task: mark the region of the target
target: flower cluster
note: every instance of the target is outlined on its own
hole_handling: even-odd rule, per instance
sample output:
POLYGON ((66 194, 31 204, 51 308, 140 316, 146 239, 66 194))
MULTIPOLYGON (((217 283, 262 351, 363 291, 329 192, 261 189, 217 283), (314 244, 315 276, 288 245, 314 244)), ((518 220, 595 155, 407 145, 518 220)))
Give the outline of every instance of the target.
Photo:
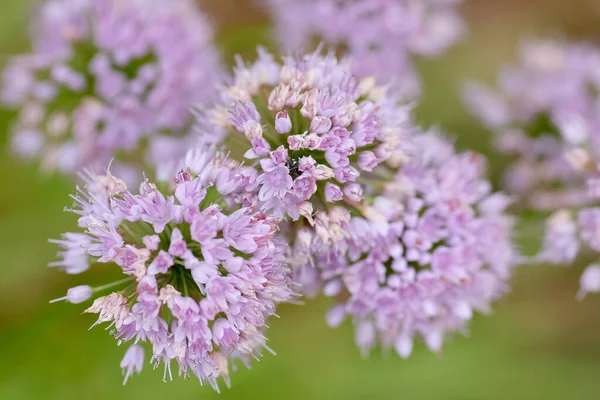
MULTIPOLYGON (((347 226, 351 234, 344 253, 327 249, 314 253, 313 266, 305 265, 296 272, 296 279, 303 284, 308 294, 315 294, 318 290, 337 299, 337 304, 326 314, 328 325, 337 326, 349 315, 356 326, 356 342, 365 355, 379 340, 383 347, 394 347, 400 356, 409 357, 415 336, 422 336, 432 352, 441 350, 444 333, 448 331, 464 330, 474 311, 487 311, 491 302, 507 289, 506 282, 516 257, 510 237, 512 221, 502 210, 512 201, 503 193, 491 193, 491 185, 482 178, 484 163, 482 157, 474 153, 456 154, 452 145, 432 132, 415 138, 415 157, 399 171, 394 181, 390 182, 382 195, 376 197, 364 210, 364 217, 353 217, 347 226)), ((305 241, 299 234, 295 249, 301 252, 305 241)), ((303 231, 304 236, 310 236, 310 231, 303 231)))
MULTIPOLYGON (((164 1, 160 0, 50 0, 39 6, 33 26, 33 53, 12 58, 3 75, 2 100, 7 106, 21 110, 13 128, 12 149, 21 156, 41 159, 42 168, 72 174, 84 167, 104 168, 111 158, 116 158, 113 169, 120 167, 120 157, 139 167, 144 160, 145 142, 160 134, 184 135, 191 122, 189 108, 194 102, 211 97, 216 91, 214 80, 220 75, 218 54, 212 46, 212 32, 207 21, 189 0, 164 1)), ((159 162, 154 153, 149 163, 159 162)))
MULTIPOLYGON (((434 131, 424 133, 414 125, 406 99, 416 94, 418 84, 410 59, 412 55, 438 55, 465 31, 455 9, 460 0, 295 1, 270 0, 282 40, 292 52, 315 36, 345 52, 340 60, 333 52, 291 53, 279 60, 259 47, 257 60, 248 64, 238 57, 231 78, 223 80, 207 23, 188 0, 50 0, 38 9, 33 54, 13 59, 4 74, 3 101, 21 110, 11 140, 16 153, 41 158, 44 167, 70 173, 85 167, 85 186, 73 197, 80 230, 51 241, 60 246, 59 259, 50 265, 71 274, 80 274, 96 263, 108 263, 122 272, 124 279, 98 287, 78 285, 56 300, 80 303, 95 298, 86 312, 98 314, 97 324, 106 323, 118 343, 131 343, 121 363, 126 381, 142 369, 147 350, 154 366, 164 365, 164 377, 170 376, 173 363, 184 377, 194 376, 218 390, 219 377, 229 385, 229 366, 239 359, 244 365, 266 348, 267 321, 278 304, 296 299, 295 284, 308 297, 321 292, 338 300, 326 317, 331 326, 339 325, 348 315, 356 323, 356 342, 365 354, 378 342, 408 358, 415 338, 423 338, 432 351, 440 350, 446 333, 464 330, 475 311, 483 312, 508 289, 506 282, 517 257, 511 241, 512 220, 504 211, 513 199, 492 189, 484 177, 484 158, 474 153, 456 153, 453 144, 434 131), (131 180, 147 166, 155 179, 131 180), (92 172, 108 165, 118 174, 92 172), (139 183, 139 192, 133 193, 125 181, 139 183)), ((600 278, 600 270, 590 269, 585 280, 588 292, 600 278)), ((587 215, 585 237, 595 247, 594 226, 587 215)), ((571 154, 571 162, 587 167, 581 151, 571 154)))
MULTIPOLYGON (((515 160, 505 174, 505 184, 508 191, 521 197, 522 202, 534 210, 553 211, 546 224, 542 248, 530 261, 554 264, 572 264, 583 249, 599 252, 600 209, 593 206, 600 197, 600 173, 598 169, 600 158, 600 49, 589 44, 552 40, 528 40, 522 44, 520 66, 505 69, 500 78, 500 94, 482 85, 473 83, 466 87, 465 96, 468 105, 495 134, 497 150, 515 160)), ((593 263, 581 276, 579 299, 589 292, 600 292, 600 268, 593 263)))
POLYGON ((505 173, 505 186, 509 192, 519 196, 528 207, 541 210, 551 210, 563 206, 583 205, 588 199, 585 193, 585 176, 569 166, 565 154, 574 148, 584 146, 597 157, 599 153, 600 103, 600 51, 591 45, 564 42, 555 40, 528 40, 522 44, 520 65, 504 69, 499 80, 500 89, 498 93, 480 84, 472 83, 467 86, 465 92, 466 103, 485 125, 495 133, 496 149, 514 161, 505 173))
POLYGON ((278 215, 287 215, 296 221, 302 216, 310 219, 314 211, 324 211, 341 202, 359 203, 369 185, 369 177, 375 175, 380 164, 399 165, 404 161, 404 148, 412 130, 409 121, 409 106, 399 104, 400 100, 389 87, 377 86, 371 77, 360 81, 355 79, 346 63, 340 62, 332 55, 321 56, 319 52, 297 57, 288 56, 279 64, 266 52, 259 50, 259 60, 247 66, 239 58, 231 85, 224 90, 225 95, 221 104, 199 111, 200 129, 206 141, 223 141, 232 154, 242 154, 246 160, 258 160, 258 198, 266 209, 272 209, 278 215))
POLYGON ((217 378, 224 377, 228 385, 228 360, 240 359, 247 364, 250 356, 257 357, 262 347, 267 348, 263 334, 267 318, 275 313, 275 305, 293 298, 289 271, 284 258, 284 245, 275 237, 280 221, 243 204, 251 202, 256 176, 243 167, 229 167, 227 161, 212 159, 204 152, 197 150, 189 155, 190 169, 178 173, 175 179, 176 186, 166 193, 146 180, 140 185, 139 194, 130 193, 124 182, 109 173, 103 176, 88 174, 86 187, 75 198, 78 206, 72 211, 80 215, 79 225, 86 233, 69 233, 57 242, 63 249, 62 260, 56 263, 70 273, 77 273, 89 268, 89 262, 108 263, 118 266, 127 277, 123 281, 97 288, 81 286, 70 289, 65 299, 76 304, 89 299, 93 293, 120 285, 121 290, 96 299, 86 311, 99 314, 96 324, 109 322, 115 337, 121 342, 133 341, 121 364, 127 379, 132 373, 141 371, 144 356, 142 342, 151 344, 154 366, 164 362, 165 374, 171 376, 171 362, 175 359, 181 375, 196 375, 202 383, 207 382, 217 389, 217 378))
MULTIPOLYGON (((559 265, 571 265, 582 250, 600 253, 600 208, 589 206, 578 210, 560 209, 547 218, 542 249, 532 260, 536 262, 547 263, 559 265)), ((580 300, 589 292, 600 293, 600 266, 595 263, 588 266, 581 275, 580 282, 580 289, 577 296, 580 300)), ((597 202, 600 197, 597 191, 589 193, 588 200, 597 202)), ((590 178, 588 182, 595 182, 595 178, 590 178)))
POLYGON ((347 54, 352 60, 354 72, 360 77, 376 76, 379 82, 386 82, 393 78, 401 81, 405 96, 415 96, 419 90, 419 80, 413 68, 411 58, 413 54, 425 56, 437 56, 461 38, 465 31, 464 23, 455 8, 462 0, 357 0, 268 0, 268 5, 275 22, 277 39, 288 49, 298 50, 307 47, 315 37, 330 45, 337 46, 343 54, 347 54))

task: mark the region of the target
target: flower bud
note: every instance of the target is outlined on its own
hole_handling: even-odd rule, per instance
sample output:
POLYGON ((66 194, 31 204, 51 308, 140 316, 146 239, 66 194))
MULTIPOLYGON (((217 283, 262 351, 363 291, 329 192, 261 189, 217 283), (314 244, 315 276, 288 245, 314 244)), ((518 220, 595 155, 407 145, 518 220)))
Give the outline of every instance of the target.
POLYGON ((278 112, 276 117, 275 126, 276 131, 281 134, 289 133, 292 127, 292 124, 289 116, 287 110, 283 110, 283 111, 278 112))
POLYGON ((91 298, 93 291, 91 287, 87 285, 81 285, 68 289, 67 294, 65 297, 58 298, 51 301, 50 303, 52 303, 60 301, 65 300, 73 304, 81 303, 91 298))
POLYGON ((344 188, 344 195, 350 200, 356 202, 360 202, 363 198, 363 191, 361 185, 360 185, 356 183, 348 183, 344 188))
POLYGON ((343 194, 340 188, 336 185, 329 182, 328 181, 325 185, 325 197, 326 201, 331 202, 339 201, 343 199, 343 194))

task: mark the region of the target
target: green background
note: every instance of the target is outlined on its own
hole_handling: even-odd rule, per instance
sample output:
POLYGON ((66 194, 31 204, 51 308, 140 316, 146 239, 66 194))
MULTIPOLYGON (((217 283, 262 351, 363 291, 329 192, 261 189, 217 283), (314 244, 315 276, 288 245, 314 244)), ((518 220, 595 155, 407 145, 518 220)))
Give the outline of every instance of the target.
MULTIPOLYGON (((48 304, 49 300, 63 295, 71 285, 109 282, 118 276, 118 271, 99 267, 73 278, 45 266, 55 258, 56 247, 46 241, 74 228, 75 219, 62 211, 75 187, 66 178, 39 175, 37 166, 24 164, 12 158, 6 149, 7 131, 13 113, 0 109, 0 333, 0 399, 110 399, 133 398, 156 399, 368 399, 600 399, 600 296, 590 296, 580 303, 574 299, 582 266, 568 268, 538 266, 519 269, 512 281, 512 292, 496 305, 492 316, 477 315, 470 326, 470 337, 456 336, 447 339, 442 355, 431 354, 419 343, 408 361, 377 350, 367 359, 361 358, 354 344, 351 324, 332 330, 325 325, 323 314, 331 302, 327 299, 314 300, 303 306, 281 306, 281 319, 272 319, 269 344, 279 355, 266 355, 250 369, 232 373, 233 387, 218 395, 209 387, 200 387, 196 379, 162 382, 162 369, 153 371, 149 363, 123 387, 119 363, 125 351, 100 327, 87 331, 96 318, 81 314, 86 305, 48 304)), ((473 148, 489 155, 488 136, 464 111, 455 92, 466 77, 491 80, 497 67, 512 58, 520 35, 567 33, 576 37, 599 39, 600 6, 594 1, 579 0, 569 1, 468 1, 464 8, 470 28, 470 37, 439 60, 418 63, 426 86, 423 102, 418 109, 419 120, 425 125, 436 123, 456 136, 459 148, 473 148)), ((218 38, 228 61, 232 53, 252 54, 255 45, 268 38, 264 15, 238 0, 215 0, 205 4, 219 28, 218 38)), ((27 50, 27 20, 32 1, 0 0, 0 65, 10 56, 27 50)), ((539 241, 540 219, 530 218, 520 224, 519 241, 528 252, 539 241)), ((491 159, 491 171, 496 176, 502 168, 502 160, 491 159)))

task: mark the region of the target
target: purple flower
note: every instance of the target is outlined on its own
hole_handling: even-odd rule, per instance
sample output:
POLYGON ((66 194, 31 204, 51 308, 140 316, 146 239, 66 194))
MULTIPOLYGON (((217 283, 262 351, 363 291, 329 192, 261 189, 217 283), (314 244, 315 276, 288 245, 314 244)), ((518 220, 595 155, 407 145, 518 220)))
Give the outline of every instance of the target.
POLYGON ((339 201, 343 199, 343 193, 341 189, 336 185, 332 183, 328 182, 327 182, 325 186, 325 197, 328 202, 332 202, 339 201))
POLYGON ((546 39, 524 40, 521 46, 519 64, 503 69, 499 77, 498 88, 494 89, 475 83, 466 84, 464 95, 466 105, 494 135, 496 149, 511 160, 504 176, 504 184, 509 194, 517 195, 527 208, 554 211, 560 208, 589 204, 592 197, 586 195, 586 173, 592 172, 596 167, 581 158, 580 146, 596 160, 600 152, 598 130, 600 120, 597 115, 600 87, 596 72, 600 58, 600 49, 589 44, 546 39))
POLYGON ((600 266, 593 264, 586 268, 581 276, 580 281, 580 289, 577 295, 579 299, 583 299, 586 294, 591 292, 596 293, 600 292, 600 266))
POLYGON ((115 287, 118 291, 96 299, 87 312, 99 314, 96 324, 108 322, 113 326, 111 331, 119 342, 133 341, 121 364, 127 381, 132 372, 141 372, 144 352, 138 343, 147 343, 151 349, 153 364, 165 364, 165 375, 171 375, 170 365, 174 360, 183 376, 195 375, 218 390, 217 379, 222 376, 229 385, 228 370, 229 360, 259 356, 268 317, 275 314, 275 305, 292 299, 290 272, 284 258, 285 245, 275 237, 280 221, 257 211, 256 207, 245 206, 256 190, 256 185, 251 183, 256 176, 216 155, 206 158, 198 149, 186 157, 192 166, 177 173, 174 186, 164 192, 148 181, 143 182, 137 195, 129 191, 124 183, 109 173, 105 176, 88 175, 86 186, 79 195, 79 226, 87 231, 86 235, 70 234, 64 237, 69 241, 56 241, 68 250, 62 254, 65 261, 59 265, 73 265, 73 271, 82 270, 84 265, 78 252, 76 258, 81 265, 69 260, 71 248, 80 242, 91 243, 80 250, 93 262, 115 263, 127 277, 123 280, 97 288, 78 286, 70 289, 66 297, 58 299, 77 303, 87 300, 96 291, 115 287), (102 207, 85 201, 101 200, 102 207), (201 168, 201 175, 196 175, 195 168, 201 168), (244 194, 248 187, 252 192, 244 194))
POLYGON ((81 285, 68 289, 67 294, 65 297, 55 299, 51 301, 51 303, 60 301, 65 300, 73 304, 77 304, 86 301, 92 297, 93 290, 90 286, 86 285, 81 285))
POLYGON ((124 376, 125 376, 123 384, 125 385, 130 376, 135 372, 140 373, 142 369, 143 365, 144 357, 144 349, 140 345, 134 344, 128 348, 122 361, 121 362, 120 366, 123 370, 124 376))
POLYGON ((600 252, 600 208, 587 208, 580 211, 578 215, 578 224, 580 228, 580 237, 590 248, 597 252, 600 252))
POLYGON ((434 0, 409 1, 405 0, 387 0, 379 1, 361 0, 357 1, 347 0, 338 1, 330 0, 270 0, 266 3, 275 23, 276 37, 285 49, 302 50, 311 45, 315 37, 332 47, 338 46, 346 49, 344 55, 351 59, 353 73, 362 78, 375 75, 380 83, 387 82, 393 78, 399 81, 405 95, 414 97, 419 91, 419 80, 413 68, 411 59, 414 55, 427 56, 437 56, 461 38, 465 32, 465 26, 456 9, 461 0, 440 1, 434 0))
POLYGON ((33 53, 12 58, 4 73, 0 97, 6 106, 21 110, 12 129, 12 147, 20 156, 41 161, 42 168, 73 175, 83 167, 102 168, 118 154, 120 161, 113 164, 113 171, 119 171, 123 179, 139 183, 140 176, 125 177, 124 170, 136 173, 142 161, 148 166, 184 154, 186 142, 183 138, 191 124, 192 117, 188 110, 195 102, 212 98, 216 93, 215 81, 221 75, 219 57, 212 45, 212 30, 208 22, 189 0, 180 0, 167 4, 161 1, 50 0, 38 7, 32 30, 33 53), (157 153, 152 141, 162 141, 162 132, 169 132, 177 146, 157 153), (147 160, 140 152, 140 141, 149 139, 150 149, 147 160))
POLYGON ((275 123, 275 128, 278 133, 283 134, 289 133, 292 128, 292 123, 286 110, 277 113, 275 123))
POLYGON ((269 171, 265 172, 258 177, 257 182, 261 185, 259 193, 259 200, 266 201, 272 198, 272 197, 283 198, 294 185, 293 179, 290 175, 287 167, 283 165, 279 165, 271 168, 269 171))
POLYGON ((574 261, 581 247, 578 235, 578 228, 576 223, 569 212, 565 210, 559 210, 547 219, 543 247, 537 258, 538 261, 556 264, 570 263, 574 261))
POLYGON ((49 264, 54 267, 61 267, 67 274, 77 274, 83 272, 89 268, 89 264, 87 250, 92 242, 92 238, 86 234, 76 233, 65 233, 62 240, 48 240, 52 243, 58 244, 62 248, 66 250, 59 252, 60 260, 49 264))
POLYGON ((372 175, 359 180, 362 172, 376 172, 385 164, 401 165, 406 158, 405 153, 412 130, 409 110, 393 86, 376 86, 374 82, 367 84, 354 76, 348 64, 337 60, 332 54, 323 56, 318 53, 285 57, 282 64, 273 62, 272 57, 259 49, 259 60, 247 66, 239 59, 231 85, 223 90, 223 101, 217 105, 206 104, 199 107, 200 140, 210 141, 215 136, 221 138, 231 154, 244 154, 245 159, 258 159, 258 206, 279 216, 288 216, 295 221, 307 210, 305 202, 309 202, 315 212, 324 211, 330 206, 322 198, 334 198, 330 184, 345 184, 347 197, 358 203, 372 175), (215 118, 227 112, 228 118, 215 118), (238 147, 245 142, 246 148, 238 147), (319 193, 329 186, 325 193, 319 193))
POLYGON ((402 167, 380 196, 361 208, 361 216, 349 217, 341 224, 340 214, 316 215, 314 229, 303 231, 294 245, 294 258, 299 267, 295 274, 310 294, 318 287, 326 296, 335 296, 339 302, 325 315, 329 325, 337 326, 348 316, 356 326, 356 342, 365 356, 378 342, 384 347, 393 347, 403 359, 411 354, 414 338, 421 337, 432 352, 440 352, 445 332, 463 331, 475 311, 487 312, 492 302, 506 292, 508 276, 517 259, 511 239, 512 218, 503 212, 509 203, 503 195, 491 193, 490 184, 482 178, 485 167, 480 156, 470 153, 459 154, 447 149, 448 143, 432 132, 415 136, 411 161, 402 167), (343 237, 335 241, 337 249, 323 241, 338 231, 343 237), (309 259, 302 256, 308 252, 313 256, 309 259))

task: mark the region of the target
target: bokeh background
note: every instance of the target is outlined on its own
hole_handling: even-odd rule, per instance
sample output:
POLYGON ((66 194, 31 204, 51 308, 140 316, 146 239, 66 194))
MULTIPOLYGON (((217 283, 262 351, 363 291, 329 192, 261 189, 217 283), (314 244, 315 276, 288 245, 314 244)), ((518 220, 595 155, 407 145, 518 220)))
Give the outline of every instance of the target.
MULTIPOLYGON (((133 377, 123 388, 119 363, 125 351, 101 327, 88 331, 96 317, 81 314, 86 305, 48 304, 49 300, 63 295, 69 287, 77 284, 110 282, 118 271, 99 267, 73 278, 45 266, 55 258, 56 247, 46 242, 75 227, 75 218, 63 211, 75 186, 62 177, 40 175, 36 165, 25 165, 12 158, 6 149, 7 131, 14 114, 0 108, 0 399, 198 399, 429 399, 600 399, 600 296, 589 296, 582 303, 574 300, 582 265, 566 268, 539 266, 521 268, 512 281, 512 292, 495 307, 492 316, 476 316, 471 325, 471 337, 455 336, 446 341, 442 354, 433 355, 420 343, 408 361, 377 350, 367 359, 361 358, 354 344, 351 324, 332 330, 324 324, 324 312, 330 304, 326 298, 300 306, 283 306, 280 310, 281 319, 272 320, 269 345, 278 352, 278 356, 267 355, 259 362, 254 362, 252 370, 241 370, 232 374, 233 387, 217 394, 209 387, 200 387, 195 379, 162 383, 162 372, 146 364, 143 375, 133 377)), ((456 95, 461 82, 468 78, 492 81, 498 67, 514 58, 519 38, 524 35, 561 35, 600 41, 600 0, 466 0, 463 10, 470 28, 470 37, 439 60, 418 62, 426 90, 416 113, 423 125, 437 124, 456 137, 459 148, 472 148, 490 156, 491 175, 497 176, 503 161, 493 157, 489 147, 489 136, 465 111, 456 95)), ((265 15, 245 0, 205 0, 202 5, 218 28, 217 39, 228 62, 234 53, 252 56, 256 44, 269 44, 269 22, 265 15)), ((0 67, 10 55, 28 50, 28 17, 35 0, 0 0, 0 67)), ((532 251, 540 240, 540 218, 530 216, 519 222, 518 240, 525 251, 532 251)))

